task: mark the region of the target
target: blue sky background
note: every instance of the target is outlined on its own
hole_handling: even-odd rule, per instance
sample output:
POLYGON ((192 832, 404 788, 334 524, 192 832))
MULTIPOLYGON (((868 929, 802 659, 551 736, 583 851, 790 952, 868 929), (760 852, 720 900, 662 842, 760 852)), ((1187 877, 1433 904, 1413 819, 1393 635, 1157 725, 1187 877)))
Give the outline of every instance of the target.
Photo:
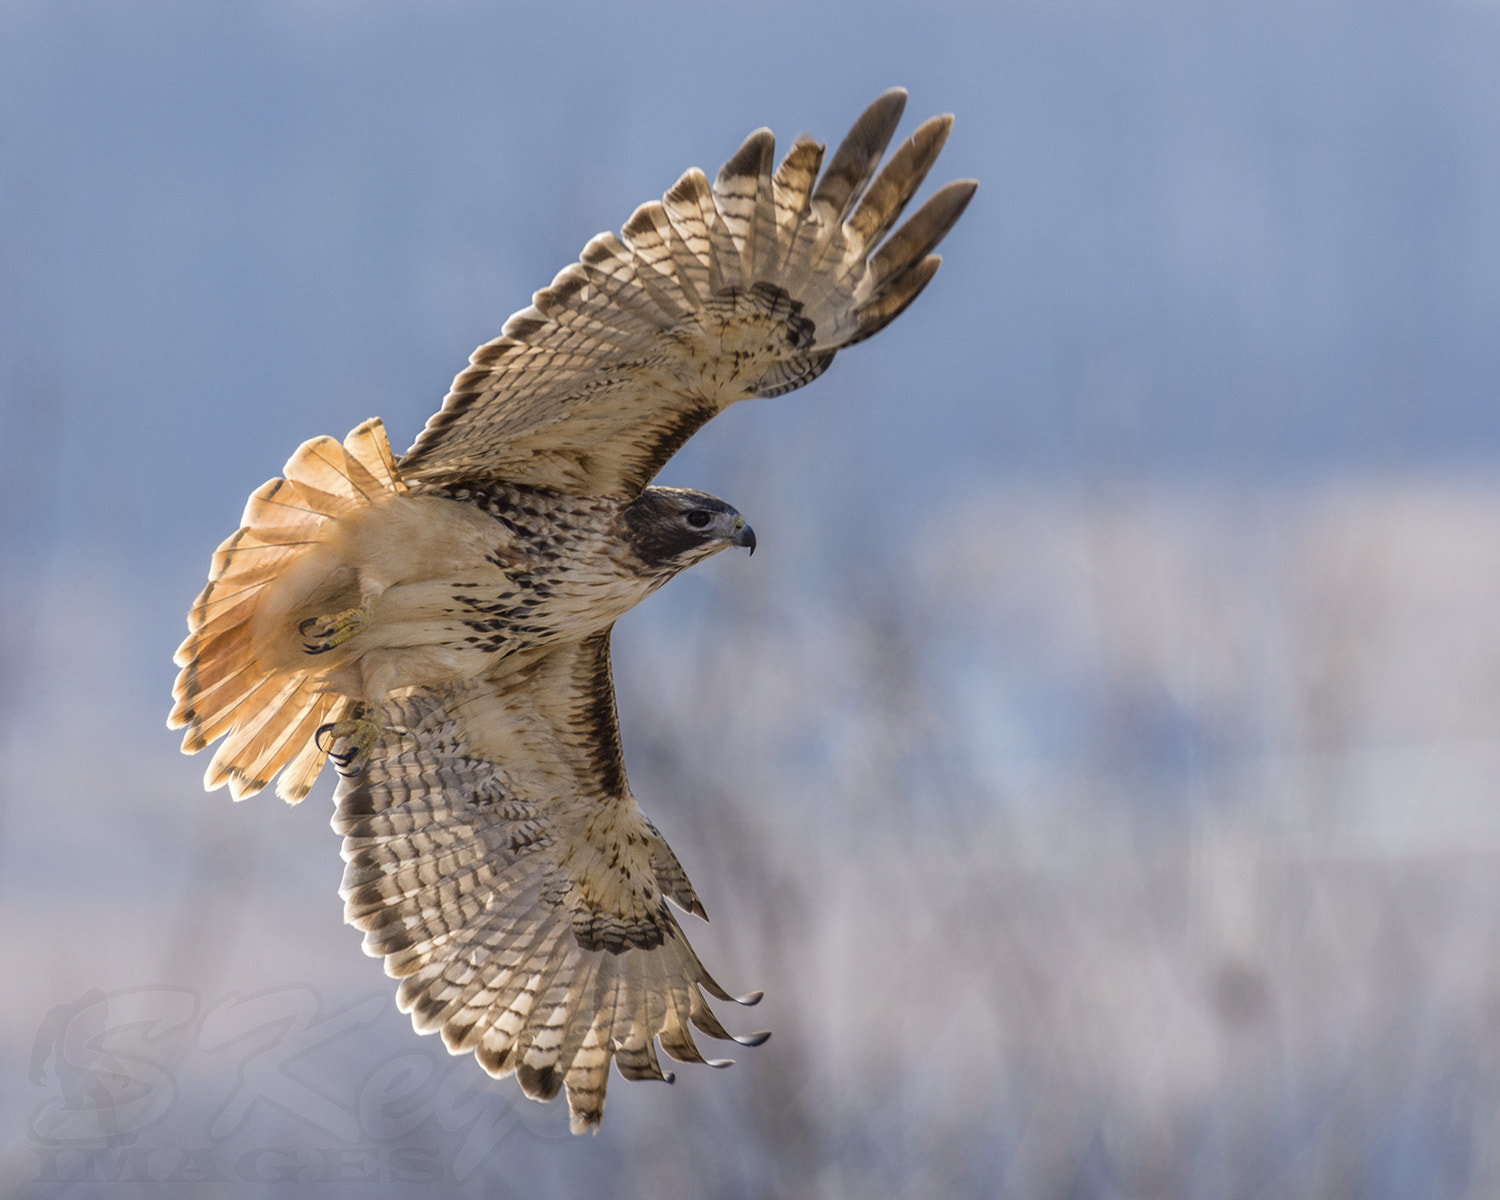
MULTIPOLYGON (((206 796, 162 726, 185 609, 248 495, 306 439, 382 415, 398 449, 409 443, 472 351, 580 249, 694 164, 713 171, 755 126, 834 141, 884 87, 910 89, 906 131, 933 112, 958 115, 932 181, 981 180, 935 282, 910 312, 804 392, 735 409, 694 439, 661 478, 723 494, 752 519, 762 542, 752 568, 725 555, 628 618, 617 645, 631 776, 715 912, 713 969, 783 1000, 767 1052, 672 1095, 615 1082, 603 1136, 565 1158, 528 1124, 504 1145, 514 1180, 663 1195, 678 1168, 745 1194, 859 1194, 978 1191, 999 1172, 1015 1195, 1229 1195, 1239 1183, 1286 1195, 1482 1195, 1500 1074, 1492 1066, 1500 985, 1461 966, 1494 960, 1494 811, 1500 416, 1500 4, 590 4, 0 0, 0 593, 6 728, 0 893, 14 950, 40 965, 6 999, 0 1094, 36 1108, 23 1068, 41 1014, 88 989, 187 987, 205 1009, 231 990, 309 985, 334 1009, 387 986, 340 923, 325 791, 294 812, 206 796), (954 1021, 943 1051, 888 1032, 954 1021), (767 849, 741 863, 718 846, 753 833, 767 849), (1286 846, 1321 848, 1278 875, 1286 846), (682 1151, 660 1113, 706 1148, 682 1151)), ((48 1195, 26 1130, 4 1130, 0 1169, 48 1195)), ((388 1007, 368 1044, 448 1062, 388 1007)), ((166 1152, 198 1135, 185 1126, 132 1143, 166 1152)), ((282 1146, 307 1131, 295 1122, 256 1135, 282 1146)), ((178 1078, 213 1080, 201 1048, 178 1078)))
POLYGON ((106 542, 155 558, 214 536, 233 503, 310 430, 341 431, 378 412, 405 445, 469 353, 584 243, 695 163, 712 168, 756 125, 835 138, 871 95, 896 82, 911 89, 913 118, 953 110, 959 118, 938 174, 978 176, 984 188, 947 251, 941 290, 911 315, 900 345, 883 339, 840 367, 839 395, 788 400, 739 421, 805 422, 807 404, 839 405, 876 469, 927 497, 958 473, 1091 471, 1102 465, 1197 476, 1260 476, 1413 462, 1488 464, 1500 443, 1493 384, 1500 363, 1500 164, 1497 12, 1492 5, 1316 5, 867 5, 99 4, 8 2, 3 14, 4 389, 10 426, 28 445, 26 495, 41 496, 16 537, 106 542))

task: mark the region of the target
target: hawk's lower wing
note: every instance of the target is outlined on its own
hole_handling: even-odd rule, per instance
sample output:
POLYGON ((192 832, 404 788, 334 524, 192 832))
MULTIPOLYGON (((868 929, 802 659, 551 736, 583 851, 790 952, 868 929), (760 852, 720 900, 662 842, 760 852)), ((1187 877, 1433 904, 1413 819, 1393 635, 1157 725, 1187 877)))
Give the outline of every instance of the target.
POLYGON ((784 393, 817 377, 839 349, 873 335, 897 316, 928 283, 940 260, 930 253, 963 210, 976 184, 960 180, 939 190, 898 230, 890 232, 942 149, 952 117, 935 117, 918 128, 875 173, 904 108, 905 92, 894 88, 867 108, 823 169, 823 147, 799 137, 779 166, 773 166, 774 139, 767 129, 752 134, 712 181, 696 168, 685 173, 661 201, 640 206, 616 236, 602 233, 523 310, 508 319, 501 337, 478 348, 401 464, 404 477, 415 480, 502 479, 512 484, 632 499, 701 425, 738 399, 784 393))
POLYGON ((620 754, 606 633, 535 656, 496 680, 475 680, 420 690, 386 702, 383 736, 362 773, 341 783, 333 825, 344 839, 346 920, 365 931, 365 952, 384 957, 387 973, 402 980, 396 1001, 420 1033, 440 1030, 450 1052, 469 1051, 495 1077, 515 1073, 526 1095, 546 1101, 565 1086, 575 1133, 599 1123, 611 1057, 627 1079, 664 1078, 654 1042, 679 1061, 703 1062, 688 1027, 728 1039, 701 992, 732 1000, 701 965, 665 901, 703 916, 703 909, 671 850, 639 810, 627 786, 620 754))

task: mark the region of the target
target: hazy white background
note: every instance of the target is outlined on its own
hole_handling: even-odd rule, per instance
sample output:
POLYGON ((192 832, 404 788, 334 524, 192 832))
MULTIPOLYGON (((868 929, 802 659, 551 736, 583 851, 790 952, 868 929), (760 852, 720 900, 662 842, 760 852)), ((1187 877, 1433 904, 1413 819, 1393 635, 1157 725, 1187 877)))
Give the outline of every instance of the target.
POLYGON ((1500 14, 1496 4, 554 4, 0 1, 0 717, 0 1115, 0 1191, 49 1196, 222 1195, 1281 1197, 1484 1197, 1500 1192, 1500 14), (934 284, 910 312, 807 391, 738 408, 697 437, 662 476, 725 495, 756 525, 761 552, 721 556, 627 617, 616 634, 621 710, 635 792, 681 856, 715 920, 688 930, 709 967, 732 990, 767 989, 761 1008, 725 1019, 776 1035, 725 1073, 684 1067, 674 1088, 614 1080, 602 1133, 569 1140, 565 1119, 413 1034, 377 964, 342 925, 328 780, 301 808, 208 795, 164 725, 184 611, 246 498, 305 438, 383 415, 398 448, 409 443, 467 356, 585 243, 696 163, 712 171, 756 125, 835 140, 877 92, 899 82, 913 94, 906 127, 939 110, 959 118, 934 177, 982 180, 934 284), (93 990, 109 998, 92 1068, 114 1116, 27 1074, 47 1014, 93 990))

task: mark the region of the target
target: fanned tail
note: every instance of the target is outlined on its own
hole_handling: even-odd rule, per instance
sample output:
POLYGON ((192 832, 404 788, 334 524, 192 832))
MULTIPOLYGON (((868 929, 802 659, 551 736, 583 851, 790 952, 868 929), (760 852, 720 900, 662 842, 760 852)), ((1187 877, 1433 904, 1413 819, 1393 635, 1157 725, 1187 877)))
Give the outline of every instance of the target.
POLYGON ((281 771, 276 792, 290 803, 306 796, 326 757, 313 736, 320 725, 343 718, 346 699, 320 690, 318 671, 288 669, 284 664, 266 661, 253 624, 272 586, 295 562, 325 540, 333 522, 385 496, 405 493, 380 420, 370 420, 353 430, 343 442, 324 436, 304 443, 286 464, 284 477, 267 481, 248 500, 240 529, 220 546, 213 557, 207 584, 188 613, 189 635, 174 656, 179 668, 168 728, 187 727, 181 749, 191 755, 224 735, 204 777, 206 789, 227 786, 236 801, 260 791, 281 771))

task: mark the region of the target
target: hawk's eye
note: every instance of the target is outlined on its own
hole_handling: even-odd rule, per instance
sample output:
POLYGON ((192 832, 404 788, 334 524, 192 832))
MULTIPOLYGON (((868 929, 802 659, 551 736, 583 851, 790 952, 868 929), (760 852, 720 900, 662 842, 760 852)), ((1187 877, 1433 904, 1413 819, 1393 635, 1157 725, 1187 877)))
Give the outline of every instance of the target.
POLYGON ((689 525, 695 528, 701 529, 706 527, 710 524, 712 517, 710 513, 704 510, 692 510, 686 515, 686 519, 689 525))

